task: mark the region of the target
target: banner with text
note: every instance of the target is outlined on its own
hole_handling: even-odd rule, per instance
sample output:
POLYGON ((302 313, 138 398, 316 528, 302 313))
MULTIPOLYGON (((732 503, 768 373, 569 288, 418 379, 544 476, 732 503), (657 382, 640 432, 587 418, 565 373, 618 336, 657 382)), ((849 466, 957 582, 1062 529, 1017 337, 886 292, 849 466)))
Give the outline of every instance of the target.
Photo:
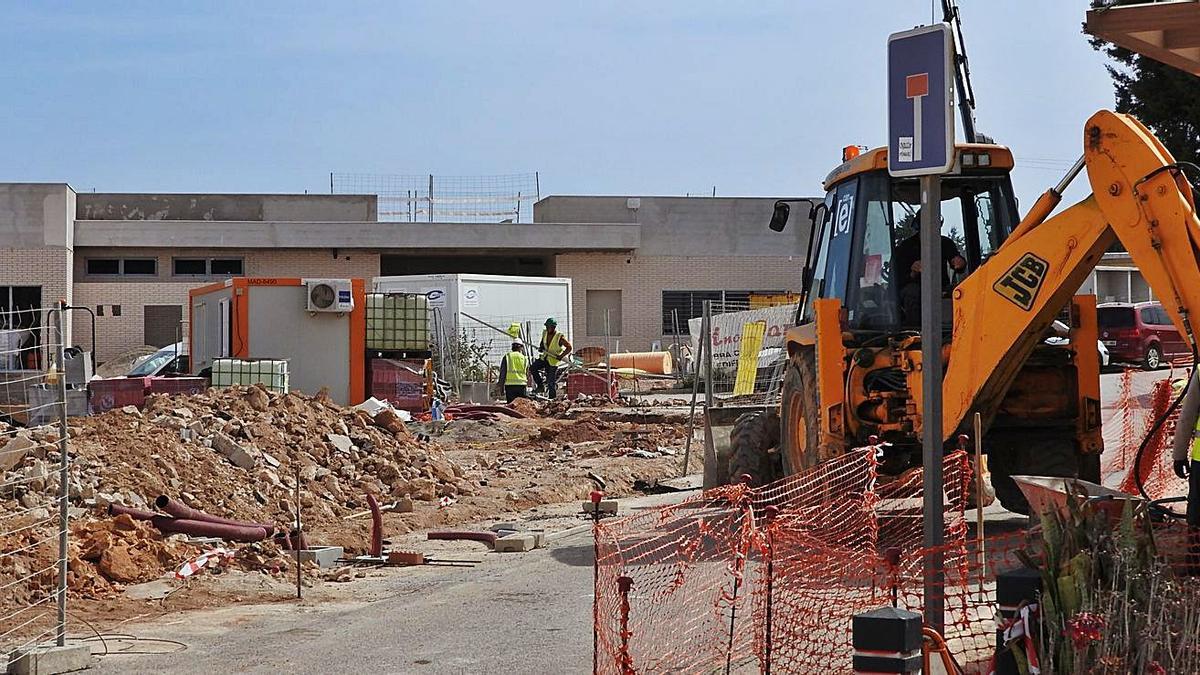
MULTIPOLYGON (((739 360, 743 328, 748 323, 765 322, 766 326, 759 351, 774 348, 783 348, 786 330, 794 323, 798 305, 794 303, 772 307, 712 315, 711 345, 714 372, 736 370, 739 360)), ((698 354, 699 341, 701 336, 701 318, 689 319, 689 329, 693 354, 698 354)))

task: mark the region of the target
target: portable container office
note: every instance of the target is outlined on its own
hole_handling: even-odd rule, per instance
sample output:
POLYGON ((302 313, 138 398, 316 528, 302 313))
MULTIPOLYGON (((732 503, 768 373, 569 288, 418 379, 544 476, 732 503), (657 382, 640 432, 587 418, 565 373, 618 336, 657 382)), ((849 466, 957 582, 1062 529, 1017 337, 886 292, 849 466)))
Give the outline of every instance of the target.
POLYGON ((448 337, 456 331, 464 331, 472 341, 489 346, 489 361, 497 362, 510 347, 511 342, 502 332, 515 322, 531 329, 530 341, 536 343, 546 318, 555 317, 560 331, 570 339, 572 335, 572 282, 570 278, 464 274, 437 274, 376 277, 373 281, 373 290, 378 293, 402 293, 425 295, 434 318, 434 330, 448 337))
POLYGON ((338 404, 356 404, 365 400, 366 355, 365 350, 365 282, 361 279, 321 279, 240 277, 190 290, 189 344, 193 373, 211 374, 216 359, 278 360, 287 361, 287 380, 291 389, 314 395, 324 387, 338 404))

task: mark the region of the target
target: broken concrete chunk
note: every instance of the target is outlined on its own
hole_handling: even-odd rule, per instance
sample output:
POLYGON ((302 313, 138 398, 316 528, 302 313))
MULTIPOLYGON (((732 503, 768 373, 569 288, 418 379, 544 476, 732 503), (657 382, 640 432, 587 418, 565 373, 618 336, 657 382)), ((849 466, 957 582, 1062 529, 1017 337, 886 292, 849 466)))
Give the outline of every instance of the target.
POLYGON ((128 405, 121 408, 121 411, 126 414, 132 415, 141 416, 141 412, 136 406, 128 405))
POLYGON ((10 439, 0 451, 0 471, 8 471, 13 469, 20 464, 27 454, 32 450, 37 447, 37 443, 24 434, 17 434, 10 439))
POLYGON ((497 538, 494 545, 494 552, 526 552, 532 550, 536 547, 536 539, 533 534, 525 533, 518 533, 497 538))
POLYGON ((223 433, 218 432, 212 436, 212 447, 224 455, 235 465, 243 469, 252 469, 256 464, 256 459, 252 454, 231 438, 223 433))
POLYGON ((177 417, 185 419, 189 419, 193 417, 193 413, 190 409, 184 408, 177 408, 172 410, 172 413, 177 417))
POLYGON ((342 434, 327 434, 327 440, 338 450, 342 452, 350 452, 354 445, 350 437, 342 434))
MULTIPOLYGON (((617 500, 605 499, 598 503, 600 514, 617 514, 617 500)), ((585 500, 582 504, 582 510, 586 513, 595 513, 597 505, 585 500)))
POLYGON ((259 412, 265 412, 269 407, 270 400, 267 392, 260 386, 255 385, 249 388, 245 396, 246 402, 255 410, 259 412))

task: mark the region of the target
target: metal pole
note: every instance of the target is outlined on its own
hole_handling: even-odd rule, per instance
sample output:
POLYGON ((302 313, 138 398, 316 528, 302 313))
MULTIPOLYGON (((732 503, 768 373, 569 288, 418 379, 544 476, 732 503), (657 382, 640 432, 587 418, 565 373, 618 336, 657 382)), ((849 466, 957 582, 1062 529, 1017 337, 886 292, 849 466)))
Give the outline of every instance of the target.
POLYGON ((429 176, 428 198, 429 208, 429 215, 428 222, 434 222, 434 178, 431 173, 429 176))
POLYGON ((67 394, 65 363, 65 314, 66 302, 60 300, 57 315, 59 337, 56 348, 58 379, 59 449, 60 457, 58 498, 59 502, 59 546, 57 592, 57 646, 65 646, 66 627, 68 532, 68 470, 69 464, 68 453, 67 394))
POLYGON ((975 459, 977 517, 977 541, 980 563, 980 578, 986 578, 986 559, 984 535, 984 517, 982 500, 984 491, 984 484, 982 450, 982 429, 981 414, 977 411, 974 415, 975 459))
POLYGON ((702 336, 706 344, 704 349, 705 361, 705 391, 704 414, 705 446, 703 477, 703 485, 705 489, 717 486, 717 474, 715 443, 712 430, 710 411, 713 405, 713 381, 711 337, 711 301, 706 300, 703 305, 702 328, 702 336))
POLYGON ((295 497, 296 536, 294 548, 296 552, 296 590, 298 599, 302 599, 302 565, 300 553, 302 549, 303 535, 301 515, 301 470, 299 464, 297 464, 295 473, 296 483, 295 497))
POLYGON ((920 178, 922 223, 920 238, 922 263, 921 282, 921 315, 923 408, 922 413, 923 443, 924 544, 928 554, 925 559, 924 584, 925 622, 941 634, 944 629, 944 553, 940 549, 944 535, 942 392, 942 286, 945 264, 941 255, 940 176, 933 175, 920 178))
POLYGON ((701 337, 698 341, 698 348, 693 367, 693 382, 687 436, 685 442, 684 460, 680 476, 687 475, 690 465, 690 453, 694 432, 694 421, 700 375, 700 362, 706 351, 705 341, 702 332, 701 337))

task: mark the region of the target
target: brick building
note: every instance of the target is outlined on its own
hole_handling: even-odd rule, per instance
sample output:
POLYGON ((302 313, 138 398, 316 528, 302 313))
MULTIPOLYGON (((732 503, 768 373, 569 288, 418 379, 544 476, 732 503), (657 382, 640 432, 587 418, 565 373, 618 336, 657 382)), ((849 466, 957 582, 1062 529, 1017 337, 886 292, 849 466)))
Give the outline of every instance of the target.
POLYGON ((168 345, 184 332, 189 289, 231 276, 341 278, 454 272, 569 277, 575 279, 571 333, 577 346, 605 343, 604 316, 608 316, 610 340, 620 340, 621 349, 640 350, 670 340, 676 315, 683 331, 705 299, 743 300, 750 292, 782 292, 798 287, 806 234, 802 212, 784 234, 767 230, 773 198, 548 197, 535 204, 533 223, 426 223, 378 221, 376 197, 368 195, 77 194, 66 184, 8 184, 0 185, 0 310, 51 306, 60 298, 96 312, 97 344, 90 345, 90 316, 80 311, 73 316, 71 343, 94 349, 99 362, 137 345, 168 345))

